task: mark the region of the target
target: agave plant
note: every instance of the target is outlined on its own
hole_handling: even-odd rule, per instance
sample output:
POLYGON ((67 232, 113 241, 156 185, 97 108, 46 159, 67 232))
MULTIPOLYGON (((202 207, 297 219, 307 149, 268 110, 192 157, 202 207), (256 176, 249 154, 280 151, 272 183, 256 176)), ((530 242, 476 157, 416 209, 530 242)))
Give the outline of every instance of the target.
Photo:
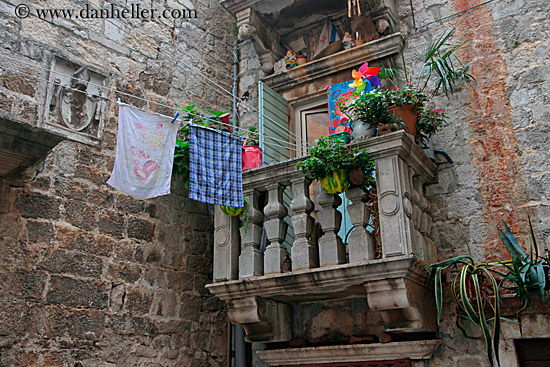
POLYGON ((504 231, 499 229, 503 243, 511 254, 512 259, 495 262, 476 264, 471 255, 463 255, 430 265, 426 268, 434 282, 435 298, 438 315, 437 321, 439 325, 443 300, 443 292, 442 271, 453 266, 458 268, 451 282, 452 299, 456 305, 457 315, 457 326, 465 336, 469 337, 462 323, 463 319, 480 327, 485 341, 488 359, 492 367, 494 363, 493 356, 500 367, 499 350, 501 320, 506 320, 500 315, 500 288, 511 291, 519 298, 522 305, 517 314, 531 305, 530 298, 532 294, 538 294, 542 301, 546 302, 545 293, 548 287, 547 281, 548 259, 539 255, 532 224, 529 217, 530 253, 526 254, 519 245, 507 224, 503 221, 504 231), (492 332, 488 325, 492 322, 492 332))
POLYGON ((500 339, 500 302, 499 287, 495 275, 502 274, 496 269, 502 264, 498 263, 484 263, 476 264, 471 255, 461 255, 435 264, 429 265, 427 269, 434 281, 435 298, 438 316, 437 321, 439 325, 443 300, 443 292, 442 271, 453 266, 458 267, 458 271, 454 276, 451 283, 452 298, 456 306, 457 315, 456 322, 457 326, 466 337, 470 338, 461 322, 465 320, 477 325, 481 330, 485 341, 488 358, 492 367, 494 364, 493 355, 500 367, 499 354, 498 350, 500 339), (493 321, 493 327, 491 332, 488 324, 493 321), (490 296, 495 296, 492 300, 490 296))
POLYGON ((547 259, 539 255, 538 247, 536 241, 531 221, 529 217, 529 231, 530 249, 529 254, 526 254, 519 245, 507 224, 504 222, 504 231, 499 229, 500 234, 505 245, 512 256, 512 261, 502 263, 509 272, 502 278, 501 287, 510 290, 519 298, 522 305, 517 314, 527 307, 531 305, 531 294, 537 294, 542 302, 546 303, 546 290, 547 286, 545 269, 548 265, 547 259), (511 287, 506 285, 511 283, 511 287))

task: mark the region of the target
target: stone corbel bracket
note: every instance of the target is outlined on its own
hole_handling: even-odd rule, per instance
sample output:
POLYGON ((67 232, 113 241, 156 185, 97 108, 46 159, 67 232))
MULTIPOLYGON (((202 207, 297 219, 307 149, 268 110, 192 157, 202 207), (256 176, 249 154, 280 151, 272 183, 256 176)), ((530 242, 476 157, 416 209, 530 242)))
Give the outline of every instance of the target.
MULTIPOLYGON (((282 46, 280 37, 276 31, 262 20, 252 8, 246 8, 236 13, 237 23, 240 37, 245 36, 244 38, 249 37, 252 41, 255 50, 264 68, 269 69, 273 68, 273 64, 285 55, 286 51, 282 46)), ((240 39, 244 41, 246 39, 240 39)))
POLYGON ((289 341, 291 338, 291 310, 288 304, 258 297, 235 298, 227 301, 228 307, 228 316, 231 322, 235 324, 240 324, 244 329, 246 333, 246 340, 249 342, 274 342, 289 341))
POLYGON ((384 328, 386 332, 399 334, 432 332, 436 330, 434 313, 435 314, 433 295, 433 291, 425 286, 426 280, 425 272, 419 262, 414 267, 399 269, 404 273, 394 278, 375 280, 364 283, 367 295, 367 301, 370 309, 374 311, 379 311, 384 322, 384 328))
POLYGON ((375 25, 376 29, 379 34, 384 35, 391 34, 398 31, 398 24, 396 20, 397 9, 395 0, 367 0, 367 3, 370 9, 370 14, 373 21, 375 25))

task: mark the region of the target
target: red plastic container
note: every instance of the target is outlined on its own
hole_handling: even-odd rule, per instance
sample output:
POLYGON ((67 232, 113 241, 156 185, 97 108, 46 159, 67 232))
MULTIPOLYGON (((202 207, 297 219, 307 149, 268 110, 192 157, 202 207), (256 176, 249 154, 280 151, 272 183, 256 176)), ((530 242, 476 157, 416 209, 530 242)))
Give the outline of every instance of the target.
POLYGON ((262 166, 262 149, 257 146, 246 145, 246 139, 242 148, 242 171, 255 168, 262 166))

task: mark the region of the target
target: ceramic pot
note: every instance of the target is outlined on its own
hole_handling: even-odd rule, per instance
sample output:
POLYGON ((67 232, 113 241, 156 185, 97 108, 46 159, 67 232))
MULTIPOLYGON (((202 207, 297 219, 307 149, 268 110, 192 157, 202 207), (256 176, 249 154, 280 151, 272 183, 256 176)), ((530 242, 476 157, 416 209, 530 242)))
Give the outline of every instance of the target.
POLYGON ((416 128, 419 115, 414 109, 412 103, 404 106, 392 106, 388 108, 388 112, 396 118, 401 118, 405 126, 405 131, 415 137, 416 132, 416 128))
POLYGON ((354 138, 363 137, 361 136, 368 137, 374 137, 376 134, 377 129, 376 127, 372 127, 367 123, 361 120, 354 120, 352 123, 352 129, 353 127, 352 135, 354 138))
POLYGON ((236 207, 224 206, 220 206, 220 208, 224 214, 228 215, 229 216, 237 216, 241 214, 244 210, 244 207, 236 207))
POLYGON ((343 170, 332 171, 332 174, 320 180, 321 185, 326 192, 330 194, 338 194, 344 192, 347 188, 349 184, 348 177, 348 173, 343 170))

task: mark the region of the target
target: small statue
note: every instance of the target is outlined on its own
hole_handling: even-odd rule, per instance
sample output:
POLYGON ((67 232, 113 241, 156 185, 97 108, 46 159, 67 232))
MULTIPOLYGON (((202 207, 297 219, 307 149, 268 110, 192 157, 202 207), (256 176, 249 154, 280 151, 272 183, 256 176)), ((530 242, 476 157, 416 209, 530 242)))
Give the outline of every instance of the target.
POLYGON ((352 39, 352 37, 349 32, 345 32, 342 42, 344 49, 348 49, 352 48, 356 46, 356 41, 352 39))
POLYGON ((294 67, 298 65, 296 55, 292 50, 288 50, 284 59, 285 59, 286 68, 289 69, 294 67))

